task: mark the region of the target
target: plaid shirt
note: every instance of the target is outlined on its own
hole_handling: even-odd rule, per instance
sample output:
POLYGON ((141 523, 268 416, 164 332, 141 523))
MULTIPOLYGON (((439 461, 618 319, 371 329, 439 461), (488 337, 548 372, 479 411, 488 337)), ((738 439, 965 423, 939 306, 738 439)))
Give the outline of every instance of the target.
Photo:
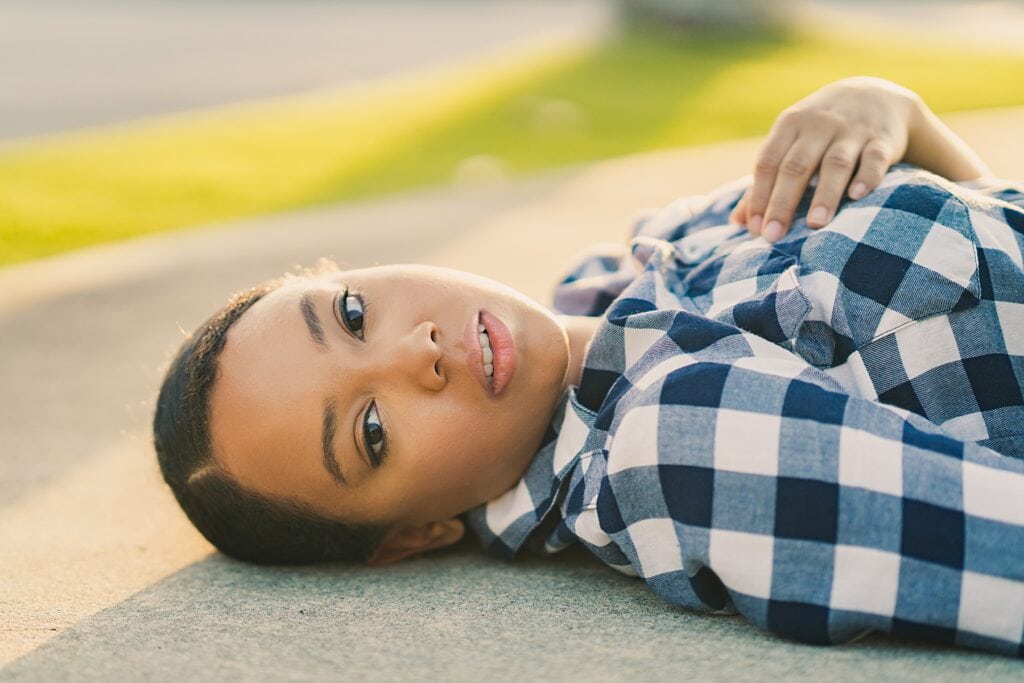
POLYGON ((509 558, 525 545, 546 554, 580 541, 607 565, 643 579, 660 597, 695 610, 741 614, 757 625, 789 638, 814 643, 846 642, 872 629, 922 637, 1024 657, 1024 193, 1019 186, 954 184, 912 167, 898 166, 865 199, 845 203, 827 229, 806 228, 807 192, 789 236, 773 246, 726 221, 744 186, 738 183, 710 196, 681 200, 639 224, 629 247, 592 254, 563 281, 555 305, 568 314, 605 315, 586 355, 580 385, 569 390, 541 448, 520 483, 501 497, 468 513, 467 520, 491 552, 509 558))

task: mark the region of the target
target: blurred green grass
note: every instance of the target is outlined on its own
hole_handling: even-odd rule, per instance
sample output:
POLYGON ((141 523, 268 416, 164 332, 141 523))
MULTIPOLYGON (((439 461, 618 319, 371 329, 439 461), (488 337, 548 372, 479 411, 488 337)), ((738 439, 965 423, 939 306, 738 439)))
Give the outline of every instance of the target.
POLYGON ((861 73, 890 78, 920 92, 937 112, 1024 104, 1024 90, 1007 85, 1024 82, 1024 56, 880 36, 825 38, 808 31, 682 33, 636 26, 599 44, 544 49, 416 74, 345 93, 318 93, 277 101, 247 104, 28 142, 0 151, 0 263, 13 263, 100 242, 296 207, 454 182, 484 182, 546 168, 673 146, 699 144, 765 133, 781 109, 833 79, 861 73))

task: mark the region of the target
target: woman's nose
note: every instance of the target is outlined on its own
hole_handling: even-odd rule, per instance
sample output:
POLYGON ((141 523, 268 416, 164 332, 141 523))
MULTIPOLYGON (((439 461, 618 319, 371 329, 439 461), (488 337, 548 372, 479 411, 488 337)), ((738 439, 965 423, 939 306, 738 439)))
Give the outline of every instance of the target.
POLYGON ((417 384, 428 390, 437 391, 444 387, 446 383, 443 352, 440 343, 440 331, 436 324, 430 321, 425 321, 418 324, 402 338, 395 351, 398 356, 395 360, 396 367, 400 368, 404 373, 417 384))

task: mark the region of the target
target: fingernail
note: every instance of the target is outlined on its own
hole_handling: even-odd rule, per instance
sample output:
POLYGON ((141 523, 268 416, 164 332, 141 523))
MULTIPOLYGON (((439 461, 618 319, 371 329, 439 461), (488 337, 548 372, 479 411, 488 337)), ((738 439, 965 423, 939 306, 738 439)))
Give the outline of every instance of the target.
POLYGON ((812 210, 809 216, 810 221, 817 224, 824 224, 827 219, 827 211, 823 206, 818 206, 812 210))
POLYGON ((850 196, 854 199, 859 199, 863 197, 866 193, 867 189, 865 184, 861 182, 857 182, 851 187, 850 192, 850 196))
POLYGON ((748 222, 748 226, 750 230, 756 234, 760 234, 762 219, 761 215, 756 215, 749 218, 748 222))
POLYGON ((775 242, 783 236, 783 228, 780 222, 776 220, 772 220, 766 225, 762 235, 768 242, 775 242))

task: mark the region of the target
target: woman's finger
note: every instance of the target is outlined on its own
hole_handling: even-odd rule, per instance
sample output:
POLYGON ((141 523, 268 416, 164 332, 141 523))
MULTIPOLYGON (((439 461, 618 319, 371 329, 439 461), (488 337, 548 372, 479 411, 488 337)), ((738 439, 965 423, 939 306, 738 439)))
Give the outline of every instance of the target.
POLYGON ((807 216, 807 225, 812 228, 820 228, 831 220, 848 185, 856 167, 859 154, 863 145, 863 140, 847 138, 835 140, 828 148, 822 158, 817 186, 807 216))
POLYGON ((880 138, 875 138, 868 142, 864 147, 861 153, 859 166, 849 189, 849 196, 853 199, 859 199, 866 195, 878 185, 891 164, 895 162, 891 144, 880 138))
POLYGON ((743 226, 747 221, 747 206, 746 202, 747 198, 747 192, 746 190, 730 213, 729 221, 743 226))
POLYGON ((762 226, 762 219, 767 208, 780 167, 797 134, 795 127, 780 119, 759 153, 755 166, 753 183, 746 195, 747 228, 752 234, 760 235, 762 226))
POLYGON ((796 208, 808 185, 810 178, 817 169, 825 151, 831 141, 831 136, 817 135, 798 138, 786 154, 781 164, 764 215, 764 223, 761 235, 767 240, 773 242, 784 236, 788 229, 796 208))

